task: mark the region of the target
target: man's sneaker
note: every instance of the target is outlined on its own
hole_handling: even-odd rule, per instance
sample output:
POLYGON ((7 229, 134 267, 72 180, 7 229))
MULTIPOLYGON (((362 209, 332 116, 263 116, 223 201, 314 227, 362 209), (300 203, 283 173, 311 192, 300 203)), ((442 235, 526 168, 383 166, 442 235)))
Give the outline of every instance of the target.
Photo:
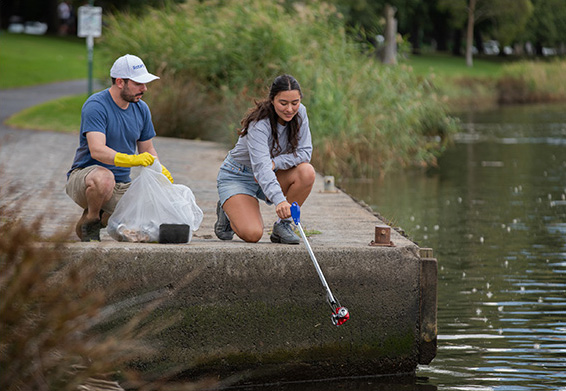
POLYGON ((103 227, 99 219, 94 221, 86 222, 81 225, 81 241, 84 242, 96 241, 100 241, 100 229, 103 227))
MULTIPOLYGON (((84 209, 83 213, 76 225, 76 233, 78 237, 82 240, 82 225, 87 221, 86 216, 88 212, 88 209, 84 209)), ((100 212, 100 216, 101 228, 106 228, 110 214, 101 210, 100 212)))
POLYGON ((78 237, 82 240, 82 226, 86 221, 86 216, 88 212, 88 209, 84 209, 82 216, 81 216, 76 225, 76 233, 78 237))
POLYGON ((222 240, 232 240, 234 233, 231 227, 230 222, 227 216, 221 206, 218 200, 216 210, 217 216, 217 220, 214 226, 214 230, 217 237, 222 240))
POLYGON ((270 237, 271 242, 275 243, 292 244, 300 244, 300 239, 294 232, 291 226, 291 221, 287 220, 282 220, 279 222, 274 223, 272 233, 270 237))

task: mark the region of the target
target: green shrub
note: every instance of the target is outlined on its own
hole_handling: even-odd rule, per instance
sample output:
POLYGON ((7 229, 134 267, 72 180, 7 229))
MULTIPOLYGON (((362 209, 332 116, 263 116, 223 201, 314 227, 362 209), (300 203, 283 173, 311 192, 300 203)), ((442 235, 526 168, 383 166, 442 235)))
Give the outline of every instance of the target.
POLYGON ((151 86, 148 97, 160 135, 233 141, 240 119, 253 100, 264 97, 273 78, 282 72, 294 75, 301 84, 309 116, 315 149, 313 161, 318 171, 333 175, 366 176, 385 172, 394 167, 433 164, 446 138, 457 128, 454 120, 448 117, 440 99, 425 80, 416 76, 409 68, 384 66, 347 35, 342 17, 333 6, 320 2, 313 2, 288 9, 280 2, 233 0, 227 2, 190 0, 183 4, 150 10, 140 17, 125 13, 117 14, 109 18, 102 45, 110 59, 126 53, 136 54, 143 58, 147 66, 165 78, 151 86))

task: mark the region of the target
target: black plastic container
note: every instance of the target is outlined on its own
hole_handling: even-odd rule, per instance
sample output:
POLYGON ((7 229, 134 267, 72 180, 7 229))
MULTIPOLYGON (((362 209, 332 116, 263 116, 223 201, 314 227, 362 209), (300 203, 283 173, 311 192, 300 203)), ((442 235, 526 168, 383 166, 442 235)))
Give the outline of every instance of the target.
POLYGON ((190 226, 186 224, 161 224, 159 228, 159 243, 169 244, 172 243, 187 243, 189 240, 190 230, 190 226))

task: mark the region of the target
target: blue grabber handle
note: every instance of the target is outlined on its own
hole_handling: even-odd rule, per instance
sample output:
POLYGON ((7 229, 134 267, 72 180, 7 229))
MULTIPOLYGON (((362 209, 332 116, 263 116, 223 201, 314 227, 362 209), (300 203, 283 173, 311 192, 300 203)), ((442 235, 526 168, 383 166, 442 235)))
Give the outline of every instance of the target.
POLYGON ((300 221, 300 208, 297 202, 293 202, 291 206, 291 212, 292 218, 295 224, 298 225, 299 225, 300 221))

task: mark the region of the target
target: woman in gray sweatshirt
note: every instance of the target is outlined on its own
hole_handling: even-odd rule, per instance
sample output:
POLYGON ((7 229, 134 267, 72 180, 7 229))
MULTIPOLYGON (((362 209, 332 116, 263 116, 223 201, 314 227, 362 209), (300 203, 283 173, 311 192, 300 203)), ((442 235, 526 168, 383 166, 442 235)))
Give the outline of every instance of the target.
POLYGON ((256 103, 254 108, 250 109, 241 122, 242 128, 238 131, 239 138, 234 148, 229 152, 220 169, 217 178, 217 185, 219 196, 215 229, 216 236, 223 240, 232 240, 234 232, 245 242, 258 242, 263 234, 263 223, 258 200, 275 205, 278 218, 274 224, 270 240, 275 243, 298 244, 301 239, 293 232, 290 208, 291 203, 296 202, 301 206, 310 193, 315 179, 315 171, 310 162, 312 151, 312 144, 308 118, 305 106, 301 103, 302 93, 299 84, 295 78, 289 75, 280 75, 273 81, 268 97, 256 103))

